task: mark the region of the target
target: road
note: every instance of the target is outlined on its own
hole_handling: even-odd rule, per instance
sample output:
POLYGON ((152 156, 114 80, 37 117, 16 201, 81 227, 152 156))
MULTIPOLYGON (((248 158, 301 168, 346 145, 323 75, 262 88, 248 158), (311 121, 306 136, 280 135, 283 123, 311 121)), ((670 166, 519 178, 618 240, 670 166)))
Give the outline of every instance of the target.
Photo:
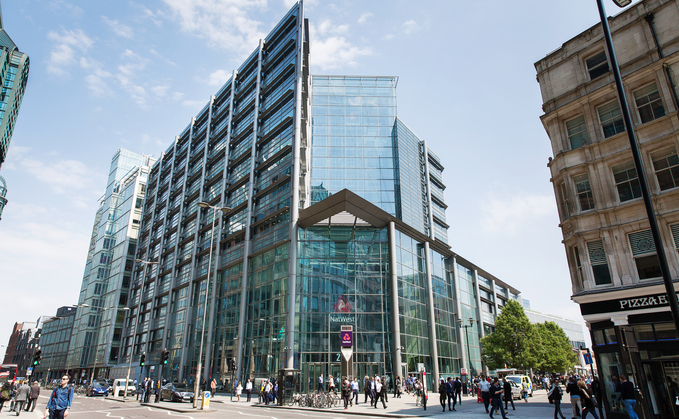
MULTIPOLYGON (((459 419, 488 418, 482 404, 478 404, 474 398, 463 398, 463 405, 458 405, 456 412, 441 412, 437 394, 431 394, 428 410, 424 411, 421 407, 415 407, 413 396, 404 395, 401 399, 389 398, 388 409, 374 409, 362 403, 345 412, 342 408, 325 411, 316 411, 271 407, 262 407, 252 404, 231 402, 228 395, 217 395, 210 406, 212 412, 174 412, 154 407, 142 406, 135 402, 123 403, 98 397, 90 398, 76 394, 69 418, 73 419, 134 418, 179 418, 202 419, 232 418, 253 419, 344 419, 377 418, 383 415, 401 415, 427 417, 449 417, 459 419)), ((541 390, 527 403, 516 401, 516 410, 509 410, 509 419, 528 418, 553 418, 553 407, 547 403, 545 392, 541 390)), ((41 418, 50 392, 43 389, 35 412, 22 412, 20 418, 41 418)), ((190 403, 178 403, 162 402, 160 406, 184 409, 191 409, 190 403)), ((572 416, 567 396, 561 410, 568 417, 572 416)), ((16 417, 14 413, 9 413, 7 404, 0 414, 0 418, 16 417)), ((499 414, 494 418, 500 418, 499 414)))

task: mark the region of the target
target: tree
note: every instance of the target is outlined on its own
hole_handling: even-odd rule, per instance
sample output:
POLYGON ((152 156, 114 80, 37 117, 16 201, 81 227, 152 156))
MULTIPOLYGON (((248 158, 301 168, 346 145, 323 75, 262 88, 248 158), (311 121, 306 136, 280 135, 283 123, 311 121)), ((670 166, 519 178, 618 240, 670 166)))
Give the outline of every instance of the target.
POLYGON ((561 327, 553 322, 546 322, 533 325, 536 347, 539 348, 539 353, 537 369, 546 372, 566 372, 577 363, 577 357, 573 351, 571 343, 569 339, 561 327))
POLYGON ((482 357, 487 367, 491 369, 510 367, 524 369, 533 367, 537 364, 536 349, 533 344, 535 340, 533 327, 525 314, 521 305, 513 300, 509 300, 496 319, 494 332, 481 339, 482 357))

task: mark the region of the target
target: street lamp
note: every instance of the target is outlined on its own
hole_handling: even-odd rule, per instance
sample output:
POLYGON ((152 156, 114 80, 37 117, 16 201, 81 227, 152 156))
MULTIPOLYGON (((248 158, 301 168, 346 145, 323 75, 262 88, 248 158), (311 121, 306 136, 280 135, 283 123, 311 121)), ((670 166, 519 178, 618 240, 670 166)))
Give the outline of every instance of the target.
POLYGON ((211 269, 212 251, 215 232, 216 211, 220 211, 224 213, 231 211, 231 208, 227 207, 221 207, 213 206, 205 202, 200 202, 197 204, 200 208, 207 209, 212 209, 213 211, 211 236, 210 241, 210 245, 206 283, 206 291, 205 301, 202 319, 201 337, 199 349, 199 353, 196 376, 196 380, 194 386, 194 393, 193 408, 197 407, 198 400, 197 399, 201 376, 202 360, 202 355, 206 325, 205 324, 209 291, 211 269))
MULTIPOLYGON (((674 322, 675 328, 679 332, 679 304, 670 273, 664 246, 662 242, 644 170, 637 143, 636 135, 632 123, 625 92, 623 86, 621 75, 604 6, 602 0, 597 1, 603 32, 615 81, 619 102, 625 125, 641 190, 650 227, 654 242, 667 296, 674 322)), ((632 0, 612 0, 620 7, 624 7, 630 4, 632 0)))
POLYGON ((467 328, 472 327, 474 323, 474 319, 470 317, 468 320, 469 324, 470 325, 463 325, 463 320, 458 318, 457 322, 459 326, 459 327, 463 327, 465 330, 466 343, 468 355, 469 367, 469 376, 471 376, 472 370, 472 363, 470 353, 470 348, 468 334, 467 328))
MULTIPOLYGON (((137 330, 140 311, 141 311, 141 301, 142 297, 141 293, 143 289, 143 283, 146 278, 146 272, 148 265, 158 265, 159 262, 150 261, 146 261, 139 259, 134 259, 134 262, 143 264, 144 266, 143 274, 141 284, 139 289, 140 293, 138 302, 137 307, 137 312, 135 320, 135 326, 134 333, 132 336, 132 341, 130 345, 130 353, 129 355, 128 366, 125 384, 123 398, 127 398, 127 390, 130 377, 131 365, 132 358, 134 346, 135 336, 137 334, 138 330, 137 330)), ((129 311, 129 306, 124 309, 129 311)))

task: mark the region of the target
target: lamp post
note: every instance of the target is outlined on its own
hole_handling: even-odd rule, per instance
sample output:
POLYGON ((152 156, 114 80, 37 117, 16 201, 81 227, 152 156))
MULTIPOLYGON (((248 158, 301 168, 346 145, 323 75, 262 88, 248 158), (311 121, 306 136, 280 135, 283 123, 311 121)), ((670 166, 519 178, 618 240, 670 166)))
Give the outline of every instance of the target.
POLYGON ((205 332, 205 324, 209 291, 211 268, 211 264, 215 231, 216 210, 225 213, 231 211, 231 208, 227 207, 221 207, 213 206, 205 202, 200 202, 197 204, 200 208, 213 210, 212 225, 207 273, 206 282, 206 292, 205 301, 202 319, 201 337, 199 349, 199 353, 196 376, 196 380, 194 386, 194 391, 193 408, 197 407, 198 400, 197 399, 200 383, 202 363, 202 356, 205 332))
MULTIPOLYGON (((139 301, 137 305, 137 311, 135 320, 135 324, 134 335, 132 335, 132 341, 130 345, 130 352, 128 362, 128 366, 124 390, 123 398, 127 398, 127 390, 130 377, 131 368, 131 364, 134 346, 135 336, 137 334, 138 330, 137 330, 140 311, 141 311, 141 293, 143 289, 143 283, 146 278, 146 272, 148 265, 158 265, 159 262, 150 261, 146 261, 139 259, 134 259, 134 262, 143 264, 144 266, 143 274, 140 288, 140 292, 139 301)), ((129 307, 125 307, 126 310, 130 310, 129 307)))
MULTIPOLYGON (((679 331, 679 305, 671 276, 664 247, 661 239, 653 205, 648 187, 645 173, 637 144, 636 135, 631 120, 628 104, 624 90, 620 71, 604 6, 602 0, 597 1, 603 32, 615 81, 619 103, 624 121, 643 198, 648 219, 657 254, 665 288, 676 330, 679 331)), ((632 0, 613 0, 617 6, 624 7, 630 4, 632 0)))
POLYGON ((469 324, 470 325, 464 325, 462 319, 458 319, 457 322, 459 326, 459 327, 463 327, 465 330, 466 343, 468 355, 469 367, 469 374, 467 375, 471 376, 472 371, 472 363, 470 353, 470 348, 468 334, 467 328, 472 327, 474 323, 474 319, 470 317, 468 320, 469 324))

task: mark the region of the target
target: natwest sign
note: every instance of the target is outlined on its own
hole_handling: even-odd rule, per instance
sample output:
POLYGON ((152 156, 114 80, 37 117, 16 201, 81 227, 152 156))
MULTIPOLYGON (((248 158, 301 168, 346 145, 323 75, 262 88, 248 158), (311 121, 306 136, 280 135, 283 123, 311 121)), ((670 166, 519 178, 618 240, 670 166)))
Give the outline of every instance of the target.
POLYGON ((341 334, 341 346, 345 347, 346 346, 353 346, 353 331, 342 331, 341 334))

